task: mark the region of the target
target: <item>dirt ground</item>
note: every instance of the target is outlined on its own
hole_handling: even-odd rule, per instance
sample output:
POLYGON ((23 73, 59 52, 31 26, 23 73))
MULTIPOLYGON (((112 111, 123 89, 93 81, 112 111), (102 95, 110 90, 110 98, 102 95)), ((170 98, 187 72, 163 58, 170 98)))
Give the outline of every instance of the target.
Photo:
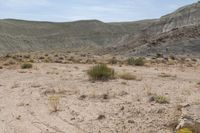
POLYGON ((27 70, 23 70, 19 68, 5 69, 0 69, 0 133, 173 133, 177 123, 180 114, 179 105, 187 103, 193 104, 200 101, 200 87, 198 84, 200 81, 200 66, 190 67, 176 65, 168 66, 145 66, 141 67, 131 66, 122 66, 114 65, 109 67, 114 68, 117 73, 128 72, 137 76, 137 80, 131 80, 115 79, 105 82, 93 82, 89 81, 86 71, 93 65, 81 64, 56 64, 34 63, 32 69, 27 70), (166 97, 169 102, 168 104, 161 104, 151 101, 151 94, 154 94, 166 97), (57 104, 58 110, 52 113, 52 104, 50 98, 53 96, 59 98, 57 104))

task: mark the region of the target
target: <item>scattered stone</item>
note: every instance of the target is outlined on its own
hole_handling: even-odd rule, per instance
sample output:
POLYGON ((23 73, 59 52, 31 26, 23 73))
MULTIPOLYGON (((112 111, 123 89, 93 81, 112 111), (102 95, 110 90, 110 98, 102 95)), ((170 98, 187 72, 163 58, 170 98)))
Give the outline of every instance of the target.
POLYGON ((127 122, 132 124, 136 122, 133 120, 127 120, 129 121, 127 122))
POLYGON ((85 95, 81 95, 78 99, 80 100, 84 100, 87 96, 85 95))
POLYGON ((104 116, 106 115, 99 115, 97 119, 100 120, 107 118, 104 116))
POLYGON ((182 113, 181 117, 179 121, 179 126, 178 124, 177 129, 188 128, 194 132, 195 133, 199 133, 200 131, 200 105, 190 105, 192 106, 187 106, 183 108, 182 109, 182 113))

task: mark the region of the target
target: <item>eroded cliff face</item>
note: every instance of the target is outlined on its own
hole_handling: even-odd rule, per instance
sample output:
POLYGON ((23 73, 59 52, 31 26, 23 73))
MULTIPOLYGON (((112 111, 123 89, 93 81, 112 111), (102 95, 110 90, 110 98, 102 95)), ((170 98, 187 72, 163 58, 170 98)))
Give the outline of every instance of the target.
MULTIPOLYGON (((133 42, 131 43, 138 42, 140 39, 138 47, 134 47, 135 51, 130 54, 137 55, 155 55, 158 53, 166 54, 167 55, 171 54, 180 55, 192 55, 199 56, 200 54, 200 2, 199 2, 181 8, 170 14, 164 16, 157 20, 142 31, 138 40, 133 40, 133 42)), ((134 44, 130 44, 131 47, 134 44)))
POLYGON ((175 29, 184 27, 188 26, 192 26, 199 25, 200 23, 200 3, 198 2, 199 3, 194 3, 194 4, 183 7, 170 14, 166 15, 162 17, 154 23, 147 28, 147 32, 152 34, 152 33, 156 34, 165 33, 163 32, 168 32, 175 29))

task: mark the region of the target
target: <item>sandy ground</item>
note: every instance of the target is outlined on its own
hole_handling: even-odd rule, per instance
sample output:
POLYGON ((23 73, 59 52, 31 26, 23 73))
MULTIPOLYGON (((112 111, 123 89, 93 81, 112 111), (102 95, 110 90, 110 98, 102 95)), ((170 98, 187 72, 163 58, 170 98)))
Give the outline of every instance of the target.
POLYGON ((92 65, 68 64, 47 64, 41 63, 39 64, 34 64, 34 68, 27 70, 23 70, 19 68, 15 69, 0 69, 0 133, 173 133, 174 128, 176 125, 180 113, 177 108, 178 105, 185 103, 191 103, 200 102, 200 88, 197 84, 200 80, 199 75, 200 71, 199 67, 158 66, 160 67, 153 66, 149 67, 115 66, 111 66, 118 72, 129 72, 137 76, 139 80, 134 80, 128 81, 120 79, 116 79, 105 82, 94 82, 89 81, 86 72, 92 65), (169 100, 170 104, 161 104, 149 101, 150 94, 155 94, 164 96, 169 100), (58 106, 59 110, 56 112, 52 112, 52 107, 50 103, 49 97, 54 95, 60 97, 58 106), (172 77, 158 77, 162 73, 170 74, 172 77))

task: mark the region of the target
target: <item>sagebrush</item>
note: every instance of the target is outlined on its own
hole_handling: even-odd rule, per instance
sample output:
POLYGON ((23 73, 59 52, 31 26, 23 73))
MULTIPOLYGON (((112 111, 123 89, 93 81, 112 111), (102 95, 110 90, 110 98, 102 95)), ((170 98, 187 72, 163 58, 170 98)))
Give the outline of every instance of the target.
POLYGON ((110 68, 105 64, 99 64, 93 67, 89 70, 88 69, 88 74, 92 80, 100 80, 104 81, 114 78, 115 73, 114 70, 115 69, 110 68))

